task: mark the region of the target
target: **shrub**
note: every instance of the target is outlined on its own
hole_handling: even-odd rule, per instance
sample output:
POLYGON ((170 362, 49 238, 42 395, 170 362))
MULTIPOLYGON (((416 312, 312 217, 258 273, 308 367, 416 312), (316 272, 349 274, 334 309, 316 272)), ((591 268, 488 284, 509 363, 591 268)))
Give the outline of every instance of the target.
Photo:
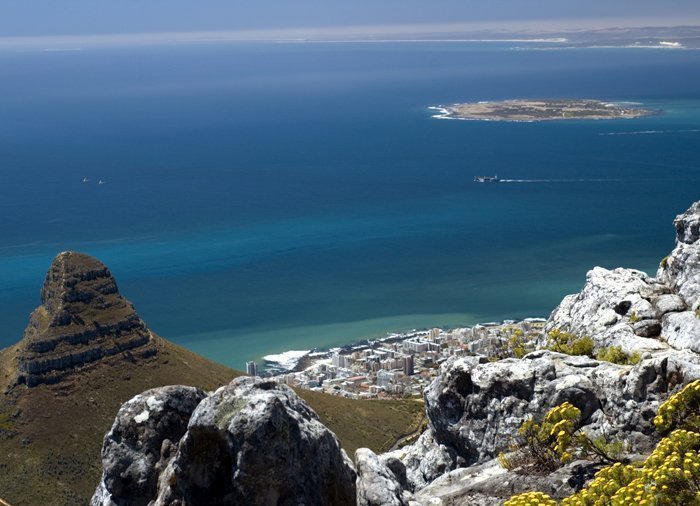
POLYGON ((503 454, 499 455, 499 463, 508 470, 519 466, 535 472, 551 472, 572 459, 571 449, 581 411, 570 403, 566 402, 549 411, 540 425, 531 419, 524 421, 518 432, 518 443, 513 447, 514 452, 510 458, 503 454))
POLYGON ((525 335, 522 330, 516 329, 507 341, 508 352, 513 356, 517 358, 521 358, 529 352, 534 350, 534 347, 529 336, 525 335))
POLYGON ((675 430, 669 437, 662 439, 652 453, 641 466, 616 464, 599 471, 592 482, 586 488, 561 502, 562 506, 592 506, 600 504, 631 504, 666 505, 697 504, 700 497, 700 434, 683 430, 675 430))
POLYGON ((556 506, 557 502, 549 497, 548 495, 540 492, 529 492, 521 494, 512 497, 504 503, 504 506, 556 506))
POLYGON ((660 260, 660 266, 663 270, 664 269, 667 267, 668 263, 668 256, 665 257, 660 260))
POLYGON ((688 385, 681 391, 673 395, 665 402, 660 407, 656 416, 653 421, 658 430, 665 433, 675 429, 685 429, 700 433, 700 380, 696 380, 688 385))
POLYGON ((632 365, 637 364, 641 358, 640 352, 635 352, 629 355, 624 352, 620 346, 613 346, 602 348, 595 354, 596 359, 622 365, 632 365))
POLYGON ((548 333, 548 340, 547 349, 571 355, 582 355, 593 356, 594 341, 588 336, 579 337, 570 333, 561 331, 557 329, 554 329, 548 333))
POLYGON ((629 322, 632 324, 634 324, 640 321, 642 319, 637 315, 636 311, 634 311, 630 314, 629 318, 629 322))
MULTIPOLYGON (((585 506, 634 504, 662 506, 700 504, 700 409, 700 379, 686 386, 682 391, 675 394, 662 404, 653 422, 662 431, 671 431, 669 435, 661 440, 651 454, 644 462, 633 465, 614 464, 599 471, 589 485, 577 493, 562 500, 561 506, 585 506)), ((529 493, 515 496, 505 504, 514 505, 535 504, 556 504, 547 494, 529 493)))

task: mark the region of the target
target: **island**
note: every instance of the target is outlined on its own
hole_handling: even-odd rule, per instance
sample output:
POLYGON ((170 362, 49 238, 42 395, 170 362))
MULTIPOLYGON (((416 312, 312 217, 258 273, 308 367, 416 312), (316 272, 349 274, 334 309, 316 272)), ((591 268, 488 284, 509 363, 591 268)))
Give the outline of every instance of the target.
POLYGON ((651 115, 653 111, 639 107, 637 103, 614 103, 588 99, 515 99, 511 100, 489 102, 459 103, 448 106, 434 106, 429 109, 439 111, 433 117, 443 119, 530 122, 537 121, 560 120, 593 120, 631 118, 636 118, 651 115))

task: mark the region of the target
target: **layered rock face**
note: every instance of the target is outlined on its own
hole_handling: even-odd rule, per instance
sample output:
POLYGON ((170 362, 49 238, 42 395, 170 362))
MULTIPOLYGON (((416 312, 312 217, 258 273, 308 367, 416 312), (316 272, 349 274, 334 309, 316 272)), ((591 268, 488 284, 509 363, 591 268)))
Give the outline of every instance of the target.
POLYGON ((238 504, 261 505, 355 505, 355 471, 333 433, 320 423, 316 414, 289 388, 271 381, 240 378, 208 396, 190 387, 166 387, 145 392, 124 404, 105 439, 102 453, 103 477, 91 502, 92 506, 137 505, 211 505, 238 504))
POLYGON ((128 353, 131 359, 151 356, 156 353, 155 338, 127 300, 120 295, 115 281, 107 267, 96 259, 84 254, 73 252, 63 252, 54 259, 46 276, 41 293, 41 305, 30 315, 30 322, 18 347, 17 358, 17 382, 33 386, 42 383, 56 383, 74 368, 122 353, 128 353))

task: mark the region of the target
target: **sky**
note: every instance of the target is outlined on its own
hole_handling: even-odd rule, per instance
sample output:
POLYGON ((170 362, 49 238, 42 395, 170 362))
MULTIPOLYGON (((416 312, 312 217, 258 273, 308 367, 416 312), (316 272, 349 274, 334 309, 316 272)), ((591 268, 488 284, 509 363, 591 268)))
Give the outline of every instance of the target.
POLYGON ((700 24, 700 0, 397 0, 0 0, 0 38, 15 37, 60 36, 178 32, 243 31, 262 32, 347 27, 372 27, 378 33, 405 25, 423 25, 451 27, 460 26, 470 29, 558 29, 653 25, 700 24))

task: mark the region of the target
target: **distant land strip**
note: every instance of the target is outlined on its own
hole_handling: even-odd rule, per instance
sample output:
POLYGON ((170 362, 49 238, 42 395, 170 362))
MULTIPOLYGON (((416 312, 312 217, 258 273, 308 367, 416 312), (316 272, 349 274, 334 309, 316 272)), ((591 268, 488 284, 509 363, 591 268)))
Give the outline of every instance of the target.
POLYGON ((439 112, 433 118, 446 119, 529 122, 555 120, 592 120, 637 118, 654 114, 651 110, 641 108, 635 103, 617 103, 586 99, 516 99, 495 102, 485 101, 466 103, 459 103, 447 106, 435 106, 428 108, 439 112))

